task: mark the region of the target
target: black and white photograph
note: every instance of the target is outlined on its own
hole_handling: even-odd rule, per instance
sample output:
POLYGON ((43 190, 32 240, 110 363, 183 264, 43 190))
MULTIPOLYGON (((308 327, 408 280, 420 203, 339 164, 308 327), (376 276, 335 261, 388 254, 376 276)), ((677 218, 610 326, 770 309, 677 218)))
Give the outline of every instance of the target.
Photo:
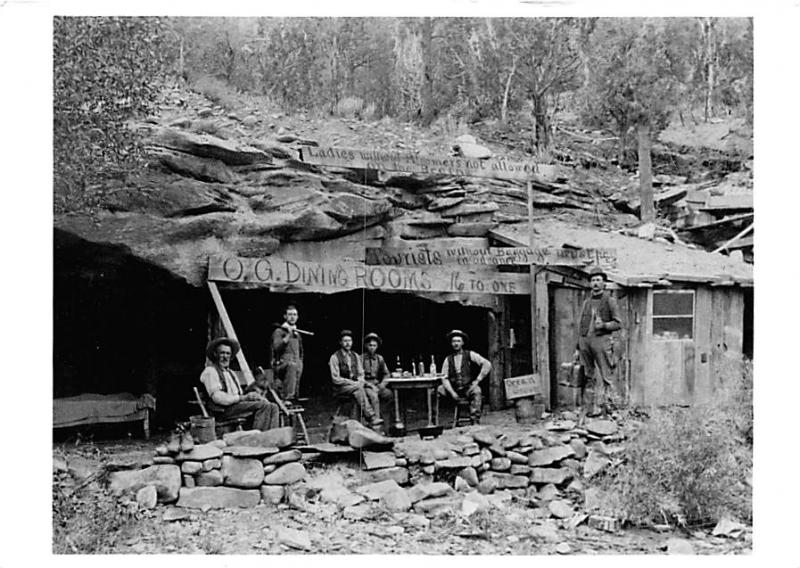
MULTIPOLYGON (((52 309, 37 338, 18 333, 17 341, 38 343, 39 356, 22 364, 29 378, 50 376, 37 387, 44 441, 26 450, 41 458, 42 492, 52 560, 77 555, 312 555, 319 561, 350 555, 602 557, 753 557, 756 526, 768 516, 754 513, 755 435, 770 412, 754 412, 754 377, 773 390, 795 380, 790 350, 776 373, 755 370, 754 345, 779 331, 755 323, 754 84, 759 17, 751 13, 599 15, 524 10, 511 15, 481 11, 410 15, 309 14, 173 15, 54 11, 47 18, 52 149, 35 150, 52 168, 51 189, 37 188, 51 215, 42 232, 52 260, 42 277, 52 289, 28 301, 52 309)), ((791 484, 796 470, 788 463, 773 483, 791 484)), ((29 427, 23 408, 6 433, 29 427)))

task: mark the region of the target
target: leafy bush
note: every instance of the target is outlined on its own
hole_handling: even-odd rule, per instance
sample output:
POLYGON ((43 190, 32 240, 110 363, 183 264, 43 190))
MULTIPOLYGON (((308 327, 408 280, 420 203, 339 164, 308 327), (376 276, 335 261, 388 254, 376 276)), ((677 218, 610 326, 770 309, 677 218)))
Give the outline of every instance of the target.
POLYGON ((687 408, 657 408, 648 420, 644 422, 626 447, 626 462, 605 478, 604 489, 610 490, 614 508, 623 512, 626 520, 635 524, 666 523, 684 525, 699 525, 715 523, 723 514, 729 513, 746 521, 752 521, 752 496, 750 475, 752 470, 752 363, 726 362, 716 381, 716 388, 711 402, 687 408))
POLYGON ((360 116, 361 112, 364 107, 364 101, 359 97, 346 97, 337 102, 333 110, 334 116, 345 118, 353 118, 360 116))
POLYGON ((63 479, 54 478, 52 496, 53 554, 89 554, 110 552, 121 536, 127 536, 137 518, 136 503, 126 503, 110 495, 96 485, 105 483, 105 472, 97 482, 76 487, 70 483, 65 483, 63 479))
POLYGON ((228 85, 227 83, 214 77, 207 75, 203 75, 194 80, 191 85, 192 90, 196 91, 215 103, 228 109, 234 109, 237 105, 236 95, 228 85))

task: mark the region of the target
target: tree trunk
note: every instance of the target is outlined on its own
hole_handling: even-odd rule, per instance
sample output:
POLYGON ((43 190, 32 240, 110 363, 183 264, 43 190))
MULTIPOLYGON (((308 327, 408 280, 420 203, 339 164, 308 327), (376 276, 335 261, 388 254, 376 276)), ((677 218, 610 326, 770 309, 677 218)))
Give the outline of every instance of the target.
POLYGON ((652 181, 651 152, 650 127, 648 121, 642 120, 637 125, 638 147, 639 176, 640 194, 640 218, 643 223, 651 222, 655 222, 655 211, 652 181))
POLYGON ((704 121, 706 124, 713 113, 713 99, 716 77, 716 73, 715 24, 714 19, 709 17, 703 19, 704 51, 704 60, 706 84, 704 106, 704 121))
POLYGON ((432 123, 434 116, 434 107, 432 81, 432 33, 433 23, 431 18, 427 17, 422 20, 421 48, 422 66, 422 82, 420 86, 420 97, 421 101, 420 122, 422 126, 427 126, 432 123))
POLYGON ((501 115, 500 120, 503 125, 507 124, 508 103, 512 81, 513 78, 516 71, 517 60, 514 56, 512 63, 512 67, 509 73, 506 83, 503 98, 501 110, 501 115))
POLYGON ((532 100, 533 104, 533 114, 535 125, 535 144, 537 150, 546 150, 550 144, 550 124, 545 101, 544 95, 534 95, 532 100))

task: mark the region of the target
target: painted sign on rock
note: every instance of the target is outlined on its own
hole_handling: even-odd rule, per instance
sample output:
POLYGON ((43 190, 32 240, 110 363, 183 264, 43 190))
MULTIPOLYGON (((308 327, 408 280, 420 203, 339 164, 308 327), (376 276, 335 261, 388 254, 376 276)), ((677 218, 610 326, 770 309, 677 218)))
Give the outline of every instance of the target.
POLYGON ((486 269, 474 270, 457 267, 429 267, 407 268, 391 266, 373 266, 352 262, 329 263, 301 261, 277 257, 252 258, 213 256, 209 258, 208 280, 268 287, 272 289, 330 293, 358 289, 371 289, 389 291, 440 292, 475 294, 530 294, 530 277, 524 274, 504 273, 486 269))

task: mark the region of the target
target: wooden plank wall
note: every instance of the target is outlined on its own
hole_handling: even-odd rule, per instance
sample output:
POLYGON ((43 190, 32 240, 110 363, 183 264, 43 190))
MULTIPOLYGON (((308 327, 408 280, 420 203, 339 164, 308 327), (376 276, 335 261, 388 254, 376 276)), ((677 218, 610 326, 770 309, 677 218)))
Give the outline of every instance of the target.
POLYGON ((706 402, 714 396, 715 385, 727 359, 741 357, 743 338, 744 297, 741 287, 710 287, 698 286, 695 296, 695 323, 693 340, 654 340, 651 335, 652 294, 650 290, 632 291, 628 304, 629 315, 631 319, 629 344, 631 363, 631 384, 630 403, 645 405, 682 404, 687 405, 706 402))
POLYGON ((507 375, 504 367, 503 346, 503 329, 507 326, 505 310, 497 312, 490 311, 487 313, 488 343, 488 351, 487 356, 492 365, 492 370, 489 376, 489 405, 492 410, 496 410, 504 408, 505 404, 505 397, 503 380, 507 375))
POLYGON ((535 323, 536 347, 536 361, 534 365, 534 371, 538 369, 545 406, 548 411, 552 409, 551 390, 551 378, 549 360, 549 303, 548 284, 550 276, 548 270, 539 270, 535 278, 536 294, 536 319, 535 323))
POLYGON ((630 332, 629 337, 629 347, 628 351, 631 362, 630 381, 630 404, 641 405, 646 405, 647 381, 648 344, 647 335, 649 321, 648 310, 648 289, 636 289, 629 290, 628 304, 630 332))

